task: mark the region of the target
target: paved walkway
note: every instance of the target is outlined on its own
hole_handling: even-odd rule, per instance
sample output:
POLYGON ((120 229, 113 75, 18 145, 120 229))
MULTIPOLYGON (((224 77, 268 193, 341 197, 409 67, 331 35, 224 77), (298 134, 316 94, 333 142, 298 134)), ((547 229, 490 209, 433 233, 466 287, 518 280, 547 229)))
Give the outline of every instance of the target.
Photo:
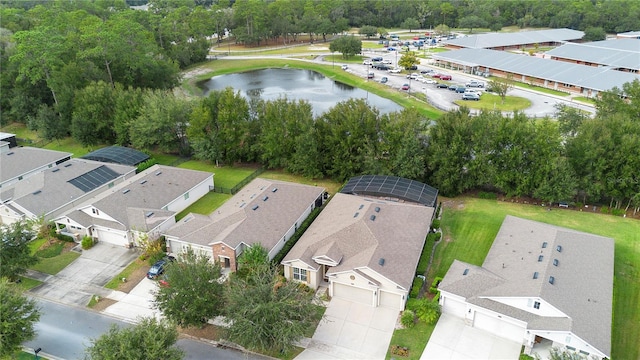
POLYGON ((154 292, 157 288, 157 283, 144 277, 128 294, 120 291, 114 291, 107 295, 107 298, 117 301, 116 303, 106 308, 103 313, 118 317, 135 323, 139 317, 154 317, 159 319, 161 315, 160 311, 153 308, 154 292))

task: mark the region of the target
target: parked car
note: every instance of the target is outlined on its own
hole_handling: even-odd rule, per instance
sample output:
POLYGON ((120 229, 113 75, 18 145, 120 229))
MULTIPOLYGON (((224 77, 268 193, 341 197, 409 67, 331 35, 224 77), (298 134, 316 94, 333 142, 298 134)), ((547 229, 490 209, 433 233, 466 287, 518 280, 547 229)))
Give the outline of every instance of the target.
POLYGON ((451 84, 450 86, 449 84, 448 90, 453 91, 455 91, 457 89, 458 85, 456 84, 451 84))
POLYGON ((396 48, 394 47, 388 47, 387 50, 390 51, 396 51, 396 48))
POLYGON ((464 94, 465 93, 471 93, 478 94, 480 96, 482 95, 482 91, 474 88, 465 88, 464 94))
POLYGON ((402 70, 399 68, 392 68, 394 69, 390 69, 389 72, 392 73, 400 73, 402 70))
POLYGON ((385 76, 386 77, 382 77, 380 81, 380 83, 384 83, 383 84, 388 82, 388 78, 385 76))
POLYGON ((448 81, 452 80, 452 76, 450 75, 441 75, 440 78, 442 80, 450 80, 448 81))
POLYGON ((384 59, 386 60, 383 60, 383 64, 390 65, 392 64, 392 61, 388 59, 384 59))
POLYGON ((437 73, 433 73, 431 76, 434 78, 438 78, 439 79, 442 75, 443 77, 443 74, 437 73))
POLYGON ((367 79, 373 79, 375 75, 374 72, 369 72, 367 75, 367 79))
POLYGON ((408 90, 410 89, 410 85, 405 83, 406 84, 403 84, 401 89, 404 90, 408 90))
POLYGON ((381 57, 374 57, 370 60, 374 62, 379 62, 383 61, 383 58, 381 57))
POLYGON ((422 74, 431 74, 435 73, 434 70, 430 69, 424 69, 419 72, 422 74))
POLYGON ((363 65, 372 65, 372 64, 371 60, 364 60, 363 63, 363 65))
POLYGON ((175 258, 168 256, 154 263, 149 270, 146 275, 146 277, 153 280, 157 278, 164 273, 166 265, 170 262, 174 261, 176 259, 175 258))
POLYGON ((455 92, 458 93, 465 93, 466 87, 459 85, 455 88, 455 92))
POLYGON ((388 66, 383 64, 379 64, 376 66, 373 67, 376 68, 380 70, 388 70, 391 68, 388 66))
POLYGON ((417 65, 413 65, 410 67, 406 68, 406 70, 418 70, 417 65))
POLYGON ((426 84, 435 84, 436 82, 436 81, 430 78, 423 78, 422 82, 426 84))
POLYGON ((485 86, 483 82, 475 81, 477 80, 473 80, 468 82, 464 85, 467 87, 480 88, 484 88, 484 86, 485 86))
POLYGON ((462 100, 473 100, 478 101, 480 100, 480 96, 478 94, 474 93, 464 93, 462 96, 462 100))
POLYGON ((413 80, 416 80, 417 79, 419 75, 416 73, 412 73, 408 75, 407 74, 407 78, 409 78, 413 80))
POLYGON ((436 88, 442 88, 446 89, 448 88, 448 84, 444 83, 437 83, 436 86, 436 88))
POLYGON ((348 69, 348 65, 345 64, 341 66, 342 70, 347 70, 348 69))

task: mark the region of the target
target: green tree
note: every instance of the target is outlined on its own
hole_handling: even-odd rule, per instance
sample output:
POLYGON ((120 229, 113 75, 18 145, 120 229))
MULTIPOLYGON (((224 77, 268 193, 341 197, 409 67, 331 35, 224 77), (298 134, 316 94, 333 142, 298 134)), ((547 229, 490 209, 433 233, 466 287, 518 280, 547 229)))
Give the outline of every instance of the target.
POLYGON ((601 27, 588 27, 590 28, 586 28, 584 32, 585 34, 582 39, 582 40, 587 41, 596 41, 605 40, 606 38, 606 34, 605 30, 601 27))
POLYGON ((342 58, 347 59, 353 55, 361 53, 362 49, 362 41, 353 36, 343 36, 339 37, 331 42, 329 47, 331 52, 338 52, 342 53, 342 58))
POLYGON ((475 15, 468 15, 470 16, 466 16, 459 19, 459 27, 464 28, 469 28, 469 33, 473 33, 473 29, 476 28, 486 27, 488 26, 487 22, 483 19, 475 15))
POLYGON ((279 275, 275 267, 269 267, 253 276, 244 278, 236 276, 231 278, 226 294, 225 316, 229 320, 230 326, 225 332, 228 339, 242 345, 247 348, 257 350, 265 350, 286 352, 293 347, 293 343, 302 337, 305 330, 312 326, 318 318, 317 306, 313 302, 313 291, 305 289, 295 282, 290 282, 279 275))
POLYGON ((164 321, 153 318, 142 318, 136 326, 120 328, 113 324, 108 332, 95 339, 91 339, 91 344, 86 351, 86 360, 117 360, 121 359, 142 360, 152 359, 175 360, 183 359, 184 355, 183 351, 175 346, 178 339, 178 333, 176 327, 164 321))
POLYGON ((286 170, 310 178, 320 178, 324 176, 325 170, 321 161, 321 142, 319 139, 319 132, 315 120, 311 117, 301 117, 299 120, 300 134, 294 139, 294 151, 289 162, 286 165, 286 170))
POLYGON ((27 222, 19 221, 8 225, 0 226, 0 262, 0 278, 6 278, 13 281, 25 272, 27 268, 37 263, 38 259, 36 256, 32 255, 28 245, 30 241, 34 238, 35 234, 31 227, 27 222))
POLYGON ((440 6, 439 10, 443 17, 443 22, 441 23, 447 25, 447 23, 446 19, 448 15, 451 15, 455 13, 456 9, 451 3, 447 2, 444 2, 440 4, 440 6))
POLYGON ((412 31, 412 30, 419 29, 420 25, 420 23, 417 19, 413 18, 408 18, 399 26, 401 27, 409 30, 410 34, 412 31))
POLYGON ((115 94, 114 87, 110 84, 101 81, 96 83, 95 82, 80 90, 78 90, 74 99, 74 108, 71 126, 71 132, 74 139, 86 147, 103 143, 113 143, 115 139, 114 126, 115 94))
POLYGON ((441 313, 440 306, 438 302, 427 298, 422 298, 419 302, 416 309, 416 315, 419 319, 427 324, 431 325, 436 323, 441 313))
POLYGON ((501 77, 497 77, 489 82, 489 88, 499 96, 500 96, 503 104, 506 98, 508 91, 514 88, 513 81, 513 75, 509 74, 506 78, 501 77))
POLYGON ((23 295, 15 285, 9 283, 7 279, 3 277, 0 280, 0 358, 9 357, 21 348, 21 344, 26 341, 33 339, 36 333, 34 327, 35 323, 40 319, 40 313, 37 304, 34 300, 23 295))
POLYGON ((190 248, 180 256, 179 261, 169 263, 166 267, 165 274, 168 285, 159 287, 155 294, 155 305, 167 318, 181 326, 203 326, 208 320, 220 315, 223 307, 223 284, 219 281, 221 274, 221 269, 219 263, 213 263, 205 254, 197 254, 190 248))
POLYGON ((419 63, 419 61, 415 53, 413 52, 408 52, 403 54, 398 62, 398 65, 408 70, 409 69, 413 66, 419 63))
POLYGON ((378 30, 376 26, 366 25, 360 28, 358 32, 361 35, 365 35, 367 39, 369 39, 374 36, 378 33, 378 30))

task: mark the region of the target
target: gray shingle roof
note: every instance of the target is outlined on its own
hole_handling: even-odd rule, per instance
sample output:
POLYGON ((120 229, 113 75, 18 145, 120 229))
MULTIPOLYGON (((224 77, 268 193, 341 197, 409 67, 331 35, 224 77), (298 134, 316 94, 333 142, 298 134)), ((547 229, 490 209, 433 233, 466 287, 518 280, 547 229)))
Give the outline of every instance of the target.
POLYGON ((636 74, 614 70, 603 67, 595 67, 516 54, 500 51, 484 49, 462 49, 433 55, 433 59, 448 61, 470 66, 479 66, 544 79, 600 91, 606 91, 615 88, 621 89, 624 83, 640 80, 640 76, 636 74))
MULTIPOLYGON (((96 196, 87 203, 90 204, 101 212, 113 218, 115 222, 122 224, 127 229, 139 230, 148 227, 150 221, 160 221, 166 214, 163 208, 186 192, 212 177, 212 173, 166 166, 154 165, 141 173, 96 196), (154 212, 154 219, 142 219, 141 215, 149 212, 154 212), (134 212, 130 209, 139 209, 134 212)), ((69 217, 79 222, 80 218, 77 211, 68 213, 69 217)))
POLYGON ((631 69, 640 70, 640 39, 616 39, 580 44, 572 43, 568 43, 546 52, 545 56, 553 56, 561 58, 587 62, 618 68, 631 69))
MULTIPOLYGON (((88 193, 75 186, 69 181, 101 168, 106 168, 113 173, 122 176, 135 172, 135 167, 113 164, 108 164, 82 159, 72 159, 62 164, 31 176, 14 184, 10 189, 3 191, 3 198, 10 195, 7 191, 11 190, 12 201, 21 207, 38 216, 49 213, 65 205, 75 201, 85 201, 80 199, 88 193)), ((111 179, 100 184, 105 185, 113 180, 111 179)))
POLYGON ((574 40, 579 40, 584 36, 584 32, 564 28, 566 29, 555 29, 531 31, 524 31, 512 33, 489 33, 469 36, 452 40, 443 41, 444 43, 463 47, 476 49, 514 46, 528 44, 552 42, 558 42, 574 40))
POLYGON ((258 178, 248 184, 239 192, 208 216, 190 214, 181 220, 174 226, 166 231, 166 235, 176 237, 181 241, 202 245, 209 245, 214 243, 221 242, 234 249, 243 243, 249 246, 258 242, 269 251, 282 240, 286 233, 311 204, 324 193, 325 189, 320 187, 258 178))
MULTIPOLYGON (((504 314, 526 321, 533 319, 528 313, 482 297, 540 297, 567 315, 571 321, 567 329, 579 336, 604 353, 610 354, 613 285, 614 243, 612 239, 528 220, 507 216, 481 268, 458 261, 454 262, 439 287, 443 290, 463 296, 470 302, 495 310, 499 309, 504 314), (554 284, 549 283, 549 276, 554 276, 554 284), (538 279, 533 279, 534 271, 538 273, 538 279), (467 275, 462 275, 465 268, 469 269, 467 275), (553 260, 558 260, 557 267, 553 260)), ((559 326, 556 318, 535 318, 536 323, 528 325, 530 329, 552 329, 559 326)))
POLYGON ((15 147, 7 151, 0 154, 0 185, 4 182, 18 177, 33 170, 48 164, 53 164, 57 162, 71 157, 71 153, 28 147, 15 147))
POLYGON ((410 203, 405 203, 367 198, 348 194, 336 193, 326 207, 298 241, 284 259, 283 263, 300 259, 312 268, 319 269, 319 265, 312 259, 317 256, 324 256, 334 259, 342 257, 340 264, 330 269, 328 274, 354 270, 360 268, 369 268, 407 290, 410 288, 422 249, 431 224, 434 208, 410 203), (385 259, 382 266, 379 262, 381 258, 385 259), (381 210, 376 213, 376 207, 381 210))

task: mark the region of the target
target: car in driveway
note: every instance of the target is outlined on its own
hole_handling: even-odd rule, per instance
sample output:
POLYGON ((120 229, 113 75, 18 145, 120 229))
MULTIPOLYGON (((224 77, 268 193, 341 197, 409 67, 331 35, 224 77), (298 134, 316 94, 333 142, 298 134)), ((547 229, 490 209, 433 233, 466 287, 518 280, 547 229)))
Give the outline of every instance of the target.
POLYGON ((163 274, 168 263, 173 261, 176 259, 174 258, 169 256, 157 261, 153 264, 149 270, 146 275, 147 278, 152 280, 156 279, 163 274))
POLYGON ((480 96, 478 94, 474 93, 464 93, 462 96, 462 100, 473 100, 478 101, 480 100, 480 96))
POLYGON ((436 86, 436 88, 442 88, 446 89, 450 86, 448 84, 444 83, 437 83, 436 86))
POLYGON ((404 90, 408 90, 410 89, 410 85, 405 83, 405 84, 402 85, 401 89, 404 90))
POLYGON ((452 80, 452 76, 451 75, 447 75, 441 74, 439 78, 442 80, 452 80))

